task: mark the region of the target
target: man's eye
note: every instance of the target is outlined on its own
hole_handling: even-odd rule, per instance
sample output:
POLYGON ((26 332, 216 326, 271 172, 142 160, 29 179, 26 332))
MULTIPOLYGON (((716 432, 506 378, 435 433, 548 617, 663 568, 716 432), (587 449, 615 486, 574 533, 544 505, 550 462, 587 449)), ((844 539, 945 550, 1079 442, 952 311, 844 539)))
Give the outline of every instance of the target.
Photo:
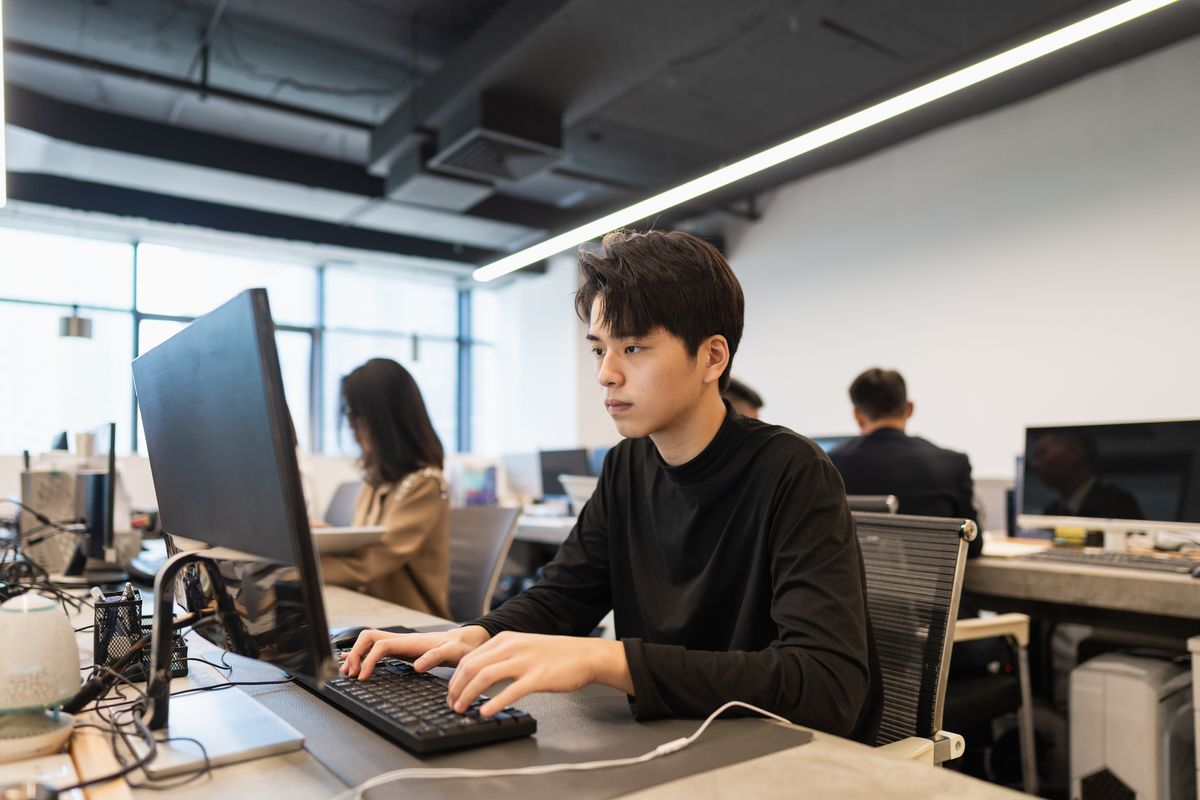
POLYGON ((628 354, 633 354, 640 351, 642 348, 641 346, 631 345, 625 348, 625 352, 628 354))
POLYGON ((599 358, 604 355, 603 350, 599 348, 591 348, 591 352, 594 357, 599 358))

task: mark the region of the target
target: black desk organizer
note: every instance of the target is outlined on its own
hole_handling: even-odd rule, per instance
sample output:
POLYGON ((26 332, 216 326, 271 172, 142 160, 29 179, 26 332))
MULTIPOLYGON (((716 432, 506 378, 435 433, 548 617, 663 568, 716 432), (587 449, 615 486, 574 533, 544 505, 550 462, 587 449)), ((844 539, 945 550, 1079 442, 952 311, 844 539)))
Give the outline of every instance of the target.
MULTIPOLYGON (((110 667, 129 652, 132 648, 151 628, 152 616, 143 616, 141 593, 135 589, 131 595, 120 594, 106 595, 103 600, 96 600, 94 604, 95 622, 93 629, 93 659, 96 666, 110 667)), ((187 645, 180 632, 173 632, 170 677, 180 677, 188 674, 187 645)), ((151 650, 148 645, 141 651, 141 658, 130 664, 124 671, 124 677, 131 681, 145 681, 149 671, 151 650)))

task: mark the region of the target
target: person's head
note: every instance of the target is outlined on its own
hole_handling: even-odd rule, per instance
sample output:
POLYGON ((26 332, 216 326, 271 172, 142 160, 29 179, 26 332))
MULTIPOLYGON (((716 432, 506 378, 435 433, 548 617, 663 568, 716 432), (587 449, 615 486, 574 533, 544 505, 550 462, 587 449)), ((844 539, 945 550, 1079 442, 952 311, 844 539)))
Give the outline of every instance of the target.
POLYGON ((1030 457, 1033 470, 1047 485, 1065 495, 1073 491, 1094 476, 1095 447, 1087 438, 1070 431, 1051 431, 1040 434, 1035 442, 1033 452, 1030 457))
POLYGON ((740 381, 731 377, 728 385, 722 394, 737 412, 749 418, 757 419, 759 415, 759 410, 763 407, 764 403, 760 395, 748 386, 740 381))
POLYGON ((362 451, 362 464, 367 482, 374 485, 396 481, 411 472, 424 467, 442 467, 444 456, 443 447, 432 425, 419 389, 411 374, 401 365, 389 359, 375 358, 356 368, 344 377, 341 384, 342 412, 350 425, 362 451))
POLYGON ((849 387, 849 395, 853 406, 855 419, 861 431, 865 435, 881 428, 904 429, 914 410, 914 404, 908 400, 905 380, 898 371, 890 369, 871 368, 860 374, 849 387))
POLYGON ((597 360, 597 378, 604 390, 605 404, 622 436, 640 437, 675 428, 685 422, 707 403, 720 407, 720 392, 729 385, 731 364, 742 334, 744 310, 743 291, 727 262, 715 246, 684 232, 652 231, 648 232, 620 231, 606 235, 597 251, 581 248, 579 260, 583 284, 575 296, 577 315, 588 324, 588 337, 597 360))

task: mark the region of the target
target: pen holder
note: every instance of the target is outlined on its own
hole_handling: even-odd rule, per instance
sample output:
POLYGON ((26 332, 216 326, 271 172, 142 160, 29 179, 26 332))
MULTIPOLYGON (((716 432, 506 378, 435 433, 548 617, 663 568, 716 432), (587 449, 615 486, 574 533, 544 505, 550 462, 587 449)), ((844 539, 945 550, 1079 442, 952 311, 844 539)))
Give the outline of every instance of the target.
MULTIPOLYGON (((188 675, 188 650, 186 641, 180 631, 172 631, 172 652, 170 670, 170 677, 181 677, 188 675)), ((132 664, 130 669, 134 674, 133 680, 145 680, 150 668, 151 658, 151 650, 148 646, 142 653, 142 658, 139 663, 132 664)), ((153 624, 153 615, 146 615, 142 620, 144 630, 149 631, 153 624)))
MULTIPOLYGON (((129 597, 123 594, 109 595, 95 601, 95 622, 93 631, 94 663, 99 666, 110 667, 129 652, 144 635, 150 631, 152 624, 152 617, 142 615, 142 600, 139 592, 135 589, 129 597)), ((171 678, 188 675, 187 648, 186 642, 180 633, 172 632, 172 656, 170 672, 171 678)), ((140 656, 124 669, 124 676, 131 681, 146 680, 151 656, 151 648, 145 647, 140 656)))
POLYGON ((93 662, 99 667, 110 667, 129 652, 143 636, 141 595, 136 589, 130 595, 120 594, 106 595, 94 601, 93 652, 93 662))

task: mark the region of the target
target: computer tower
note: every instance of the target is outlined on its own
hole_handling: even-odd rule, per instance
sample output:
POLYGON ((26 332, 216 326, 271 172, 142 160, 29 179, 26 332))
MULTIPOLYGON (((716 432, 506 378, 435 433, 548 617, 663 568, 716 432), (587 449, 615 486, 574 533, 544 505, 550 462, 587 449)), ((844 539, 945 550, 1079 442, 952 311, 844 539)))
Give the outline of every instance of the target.
POLYGON ((1071 796, 1074 800, 1117 800, 1124 798, 1143 800, 1191 800, 1196 797, 1196 770, 1190 671, 1184 662, 1107 652, 1073 669, 1070 680, 1071 796))

